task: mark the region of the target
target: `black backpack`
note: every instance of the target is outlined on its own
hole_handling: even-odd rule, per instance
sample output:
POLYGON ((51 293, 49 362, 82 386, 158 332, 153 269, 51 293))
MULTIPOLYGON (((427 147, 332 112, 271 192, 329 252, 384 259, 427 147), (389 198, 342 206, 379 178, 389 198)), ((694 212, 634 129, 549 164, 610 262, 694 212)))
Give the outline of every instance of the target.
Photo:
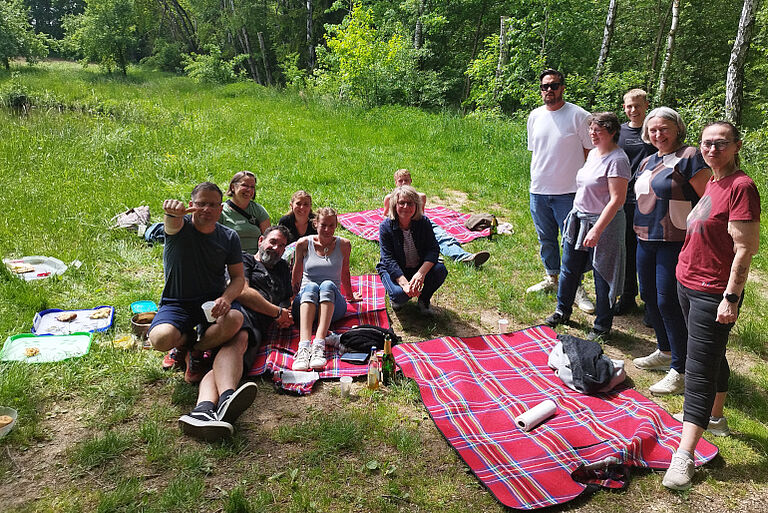
POLYGON ((374 345, 378 349, 383 349, 384 343, 385 335, 389 334, 393 346, 399 343, 400 339, 391 328, 386 329, 376 326, 363 324, 352 328, 340 336, 340 343, 345 346, 347 352, 363 352, 368 353, 374 345))

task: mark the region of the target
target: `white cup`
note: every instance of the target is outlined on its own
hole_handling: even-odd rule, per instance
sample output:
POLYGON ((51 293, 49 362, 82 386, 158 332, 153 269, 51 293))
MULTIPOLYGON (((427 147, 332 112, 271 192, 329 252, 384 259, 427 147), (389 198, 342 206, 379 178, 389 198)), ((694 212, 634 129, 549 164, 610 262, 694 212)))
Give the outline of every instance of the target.
POLYGON ((351 394, 351 386, 354 379, 350 376, 344 376, 340 378, 341 390, 341 398, 349 398, 351 394))
POLYGON ((212 314, 212 310, 215 304, 215 301, 208 301, 202 304, 202 308, 205 314, 206 318, 209 323, 214 323, 216 319, 212 314))
POLYGON ((506 319, 499 319, 498 322, 499 333, 507 333, 509 329, 509 321, 506 319))

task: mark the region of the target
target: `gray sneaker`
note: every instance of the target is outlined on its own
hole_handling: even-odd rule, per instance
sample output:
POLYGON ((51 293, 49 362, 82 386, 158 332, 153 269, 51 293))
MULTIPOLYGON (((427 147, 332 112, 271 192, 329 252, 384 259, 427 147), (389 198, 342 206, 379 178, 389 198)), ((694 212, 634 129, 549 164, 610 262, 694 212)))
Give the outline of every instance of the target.
POLYGON ((692 459, 676 452, 672 457, 670 465, 664 476, 662 483, 665 487, 676 490, 686 490, 691 487, 691 483, 694 473, 694 463, 692 459))
POLYGON ((636 368, 647 370, 654 370, 669 371, 672 357, 663 353, 658 348, 654 352, 647 356, 643 357, 635 358, 633 362, 636 368))
POLYGON ((579 309, 584 312, 592 315, 595 311, 595 305, 587 295, 585 291, 582 286, 579 286, 576 292, 575 298, 574 302, 579 309))
MULTIPOLYGON (((711 416, 706 430, 714 436, 722 437, 729 436, 731 432, 730 431, 727 420, 725 417, 716 418, 711 416)), ((672 416, 681 423, 683 422, 683 413, 677 413, 672 416)))
POLYGON ((546 275, 544 279, 540 282, 527 288, 526 293, 543 292, 549 293, 557 291, 557 285, 558 279, 557 275, 546 275))
POLYGON ((666 376, 661 380, 648 388, 650 392, 655 395, 670 395, 683 394, 685 387, 685 383, 684 374, 680 374, 674 369, 670 369, 666 376))

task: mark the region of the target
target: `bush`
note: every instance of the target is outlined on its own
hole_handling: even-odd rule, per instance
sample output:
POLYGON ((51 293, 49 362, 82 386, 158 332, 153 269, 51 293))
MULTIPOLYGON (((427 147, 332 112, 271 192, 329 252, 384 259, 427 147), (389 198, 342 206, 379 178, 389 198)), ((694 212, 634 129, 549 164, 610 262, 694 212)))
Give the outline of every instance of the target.
POLYGON ((155 43, 152 55, 141 60, 141 64, 151 69, 176 73, 180 73, 184 70, 183 61, 183 46, 179 43, 171 43, 165 40, 159 39, 155 43))
POLYGON ((199 54, 193 53, 184 56, 183 61, 185 73, 197 82, 206 82, 223 84, 236 81, 240 76, 234 71, 246 57, 245 55, 238 55, 230 60, 223 60, 221 49, 217 46, 213 45, 206 45, 207 54, 199 54))

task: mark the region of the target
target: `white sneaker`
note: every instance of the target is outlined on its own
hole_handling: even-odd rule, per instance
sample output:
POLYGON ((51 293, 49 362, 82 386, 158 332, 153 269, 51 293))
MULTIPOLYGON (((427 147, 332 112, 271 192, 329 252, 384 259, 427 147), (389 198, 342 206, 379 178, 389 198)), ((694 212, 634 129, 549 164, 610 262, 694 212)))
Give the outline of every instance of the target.
POLYGON ((308 346, 300 346, 294 357, 294 361, 292 367, 292 371, 306 371, 309 369, 310 357, 310 350, 308 346))
POLYGON ((665 487, 676 490, 686 490, 691 487, 691 483, 694 473, 694 463, 692 459, 686 456, 675 452, 672 457, 670 465, 664 476, 662 483, 665 487))
POLYGON ((649 391, 655 395, 667 395, 682 394, 684 391, 684 385, 685 383, 684 374, 680 374, 674 369, 670 369, 666 376, 661 380, 655 384, 649 387, 649 391))
POLYGON ((671 355, 667 355, 663 353, 657 348, 654 352, 647 356, 643 357, 635 358, 633 362, 636 368, 646 370, 657 370, 666 371, 670 369, 672 357, 671 355))
POLYGON ((557 275, 546 275, 544 279, 540 282, 527 288, 526 293, 543 292, 556 292, 557 288, 557 275))
MULTIPOLYGON (((711 416, 706 430, 714 436, 722 437, 729 436, 731 432, 730 431, 727 420, 725 417, 716 418, 711 416)), ((672 416, 682 424, 684 416, 683 413, 677 413, 672 416)))
POLYGON ((583 286, 579 286, 576 292, 575 298, 574 302, 579 309, 586 313, 591 314, 595 313, 595 307, 594 303, 590 300, 583 288, 583 286))
POLYGON ((325 357, 325 339, 315 339, 312 344, 311 349, 311 355, 309 365, 312 369, 320 370, 324 369, 327 363, 327 359, 325 357))

